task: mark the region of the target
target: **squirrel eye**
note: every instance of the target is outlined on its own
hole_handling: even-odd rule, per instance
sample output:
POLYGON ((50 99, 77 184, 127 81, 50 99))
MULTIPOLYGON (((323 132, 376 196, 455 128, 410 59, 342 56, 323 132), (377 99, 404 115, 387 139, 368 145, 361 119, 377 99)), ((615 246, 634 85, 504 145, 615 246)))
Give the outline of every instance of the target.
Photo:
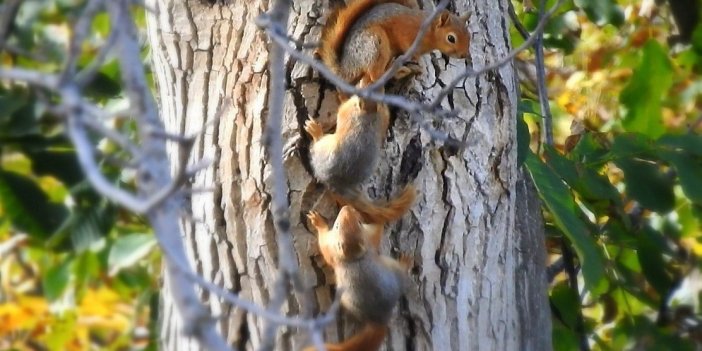
POLYGON ((449 34, 447 37, 447 39, 450 43, 454 44, 456 43, 456 39, 454 35, 453 34, 449 34))

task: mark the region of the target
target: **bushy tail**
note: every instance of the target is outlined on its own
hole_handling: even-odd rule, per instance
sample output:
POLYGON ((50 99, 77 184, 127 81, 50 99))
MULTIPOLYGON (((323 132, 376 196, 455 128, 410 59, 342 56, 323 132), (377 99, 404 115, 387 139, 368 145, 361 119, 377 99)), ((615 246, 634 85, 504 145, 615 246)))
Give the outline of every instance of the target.
MULTIPOLYGON (((329 351, 375 351, 379 349, 388 331, 387 326, 375 324, 367 324, 362 330, 350 338, 339 344, 325 344, 326 349, 329 351)), ((317 349, 311 346, 304 349, 306 351, 312 351, 317 349)))
POLYGON ((321 39, 321 44, 318 53, 324 63, 333 71, 338 75, 340 71, 340 55, 348 33, 355 22, 359 20, 363 14, 367 12, 378 3, 378 0, 358 0, 352 2, 345 6, 341 6, 334 9, 330 14, 322 30, 321 39))
POLYGON ((341 195, 332 191, 334 199, 341 205, 348 205, 353 207, 361 213, 366 223, 386 223, 400 219, 413 205, 416 197, 416 191, 413 185, 408 185, 398 196, 384 203, 372 203, 364 194, 357 192, 341 195))

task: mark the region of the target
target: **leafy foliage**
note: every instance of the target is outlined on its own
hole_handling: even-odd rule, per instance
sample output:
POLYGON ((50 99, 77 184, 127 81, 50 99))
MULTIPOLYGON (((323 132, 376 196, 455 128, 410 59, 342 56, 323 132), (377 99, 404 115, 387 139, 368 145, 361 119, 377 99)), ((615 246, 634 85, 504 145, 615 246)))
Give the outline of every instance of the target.
MULTIPOLYGON (((28 343, 37 343, 50 350, 144 348, 148 342, 136 339, 134 332, 153 323, 148 312, 150 296, 156 294, 157 255, 152 252, 153 239, 150 234, 128 235, 132 233, 150 233, 141 219, 116 208, 91 189, 80 168, 75 151, 63 133, 63 121, 51 112, 50 104, 56 97, 39 89, 3 81, 0 85, 0 243, 0 346, 3 350, 35 348, 28 343)), ((72 25, 83 9, 85 1, 22 1, 0 56, 1 67, 18 67, 56 73, 63 68, 72 25)), ((85 89, 84 94, 103 106, 118 105, 122 98, 117 65, 108 59, 85 89)), ((125 158, 109 142, 95 137, 104 171, 115 181, 130 187, 132 177, 128 171, 111 163, 125 158)), ((89 66, 98 50, 105 42, 109 27, 107 17, 99 15, 92 25, 91 33, 79 59, 79 69, 89 66)), ((131 124, 116 119, 115 123, 128 132, 131 124)))
MULTIPOLYGON (((571 27, 548 27, 545 38, 569 35, 573 41, 566 47, 547 40, 546 65, 551 68, 547 78, 557 140, 554 146, 536 144, 537 138, 532 137, 531 146, 538 154, 528 152, 525 163, 542 198, 549 236, 550 253, 554 262, 565 262, 566 269, 553 277, 550 295, 554 320, 553 339, 556 350, 582 349, 583 345, 602 350, 642 349, 697 349, 701 347, 700 272, 702 201, 702 141, 699 111, 702 53, 699 40, 669 46, 677 24, 666 2, 657 5, 621 0, 575 0, 573 6, 565 5, 557 14, 556 22, 570 18, 571 27), (569 251, 574 250, 577 291, 567 273, 569 251)), ((520 111, 533 133, 538 133, 544 113, 539 110, 533 85, 526 81, 520 111)), ((526 24, 532 22, 537 10, 518 7, 526 24)), ((528 133, 520 132, 520 145, 528 133)), ((528 52, 522 59, 534 59, 528 52)))

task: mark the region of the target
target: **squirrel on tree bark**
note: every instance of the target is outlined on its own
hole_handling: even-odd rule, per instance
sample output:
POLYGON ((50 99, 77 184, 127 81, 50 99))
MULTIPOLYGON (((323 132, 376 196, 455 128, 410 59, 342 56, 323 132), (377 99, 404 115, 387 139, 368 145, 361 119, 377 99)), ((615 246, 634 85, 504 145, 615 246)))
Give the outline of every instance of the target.
POLYGON ((311 119, 306 122, 305 129, 312 139, 310 149, 310 162, 316 178, 328 186, 335 200, 342 205, 351 205, 363 214, 364 220, 373 223, 385 223, 399 219, 414 203, 416 192, 413 186, 407 186, 398 196, 383 204, 374 204, 358 188, 361 183, 368 179, 376 167, 380 151, 389 123, 389 111, 385 104, 366 101, 354 96, 341 104, 337 113, 337 125, 334 133, 324 134, 322 127, 317 121, 311 119))
MULTIPOLYGON (((406 52, 412 44, 428 14, 412 5, 409 0, 352 0, 348 4, 332 11, 322 31, 319 54, 323 62, 336 74, 346 81, 364 87, 377 80, 387 69, 394 58, 406 52)), ((435 49, 451 57, 466 58, 469 54, 470 36, 466 28, 467 15, 458 17, 443 9, 433 21, 414 54, 414 59, 435 49)), ((396 74, 396 78, 401 78, 413 72, 404 66, 396 74)))
MULTIPOLYGON (((331 266, 335 272, 337 288, 341 293, 341 305, 364 325, 363 329, 350 338, 338 344, 325 344, 328 351, 373 351, 379 349, 388 331, 388 324, 395 306, 407 288, 409 279, 407 271, 412 267, 412 260, 407 256, 402 256, 399 261, 379 254, 380 239, 383 231, 383 225, 364 222, 362 215, 351 206, 343 206, 332 227, 328 226, 327 221, 316 212, 309 212, 308 217, 318 234, 319 247, 325 262, 331 266)), ((304 351, 313 351, 315 347, 308 347, 304 351)))

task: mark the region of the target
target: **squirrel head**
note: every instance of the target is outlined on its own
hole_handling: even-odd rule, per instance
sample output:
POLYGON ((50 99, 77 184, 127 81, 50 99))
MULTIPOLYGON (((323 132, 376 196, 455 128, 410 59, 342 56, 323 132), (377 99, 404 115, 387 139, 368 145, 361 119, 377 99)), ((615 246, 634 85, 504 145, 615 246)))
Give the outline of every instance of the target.
POLYGON ((355 259, 361 257, 366 252, 365 239, 363 233, 363 224, 361 214, 354 208, 348 205, 341 208, 333 226, 333 230, 337 232, 339 237, 339 248, 342 254, 345 259, 355 259))
POLYGON ((433 26, 433 38, 431 38, 436 45, 439 51, 451 57, 464 58, 468 57, 469 53, 470 35, 466 27, 469 14, 459 17, 452 14, 445 9, 434 19, 433 26))

